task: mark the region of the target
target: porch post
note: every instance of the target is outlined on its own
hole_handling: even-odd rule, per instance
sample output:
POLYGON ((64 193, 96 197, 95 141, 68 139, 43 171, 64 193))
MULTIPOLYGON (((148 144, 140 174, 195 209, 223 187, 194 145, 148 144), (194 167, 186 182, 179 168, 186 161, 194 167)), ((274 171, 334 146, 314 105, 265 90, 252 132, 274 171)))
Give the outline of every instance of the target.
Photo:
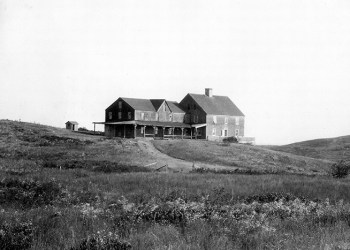
POLYGON ((154 139, 156 136, 156 127, 155 126, 153 127, 154 131, 154 139))
POLYGON ((94 135, 95 133, 95 126, 96 124, 94 122, 94 135))
POLYGON ((137 124, 135 124, 134 127, 134 138, 136 138, 137 134, 136 135, 137 129, 137 124))
POLYGON ((175 137, 175 127, 172 128, 173 136, 173 140, 175 137))
POLYGON ((166 127, 162 127, 162 136, 164 140, 165 128, 166 127))
POLYGON ((123 128, 123 138, 125 138, 125 133, 126 135, 125 131, 125 127, 126 127, 124 123, 123 128))
POLYGON ((184 132, 183 134, 184 128, 181 128, 182 134, 182 140, 184 137, 184 132))
POLYGON ((192 128, 191 126, 190 131, 191 139, 193 139, 192 136, 192 128))
POLYGON ((143 133, 144 131, 143 136, 145 139, 146 130, 146 126, 144 124, 143 129, 143 133))
POLYGON ((195 138, 197 141, 197 132, 198 134, 197 128, 195 128, 195 138))

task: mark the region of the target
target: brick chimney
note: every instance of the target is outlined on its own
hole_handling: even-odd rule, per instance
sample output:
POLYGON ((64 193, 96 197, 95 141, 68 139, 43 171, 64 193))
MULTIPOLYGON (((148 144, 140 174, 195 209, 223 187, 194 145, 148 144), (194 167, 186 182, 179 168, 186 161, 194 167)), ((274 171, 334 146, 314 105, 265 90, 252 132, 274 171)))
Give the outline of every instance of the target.
POLYGON ((213 93, 212 88, 205 88, 205 95, 209 97, 210 97, 214 96, 212 95, 213 93))

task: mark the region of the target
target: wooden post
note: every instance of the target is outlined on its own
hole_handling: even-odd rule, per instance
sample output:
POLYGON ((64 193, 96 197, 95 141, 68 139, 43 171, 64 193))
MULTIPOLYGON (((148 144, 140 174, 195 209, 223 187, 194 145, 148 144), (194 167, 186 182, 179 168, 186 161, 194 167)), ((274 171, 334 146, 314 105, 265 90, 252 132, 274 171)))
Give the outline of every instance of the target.
POLYGON ((135 124, 134 127, 134 137, 135 139, 137 135, 136 131, 137 133, 137 124, 135 124))
POLYGON ((96 133, 95 130, 95 128, 96 124, 94 122, 94 135, 96 133))
POLYGON ((164 140, 165 128, 166 127, 162 127, 162 136, 164 140))
POLYGON ((193 139, 192 136, 192 127, 190 130, 191 139, 193 139))
POLYGON ((196 126, 195 128, 195 138, 197 141, 197 134, 198 132, 196 126))
POLYGON ((173 136, 172 136, 174 140, 175 136, 175 128, 173 126, 172 130, 173 134, 172 132, 173 136))
POLYGON ((184 128, 181 128, 182 134, 182 140, 184 137, 184 132, 183 134, 184 128))
POLYGON ((143 136, 145 139, 146 131, 146 126, 144 124, 143 129, 143 133, 144 131, 143 136))
POLYGON ((124 139, 126 134, 125 131, 125 125, 124 123, 123 130, 123 137, 124 139))
POLYGON ((155 126, 153 127, 154 131, 154 139, 156 136, 156 127, 155 126))

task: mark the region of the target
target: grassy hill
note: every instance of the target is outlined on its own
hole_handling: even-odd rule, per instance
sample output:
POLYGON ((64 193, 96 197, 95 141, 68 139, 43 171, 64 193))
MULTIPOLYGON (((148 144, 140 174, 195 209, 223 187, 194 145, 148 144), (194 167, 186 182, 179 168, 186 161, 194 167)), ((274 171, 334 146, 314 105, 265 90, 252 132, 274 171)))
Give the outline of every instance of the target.
POLYGON ((268 146, 269 149, 293 154, 298 155, 310 157, 318 159, 324 159, 332 161, 346 160, 350 160, 350 136, 341 136, 343 137, 320 139, 312 140, 295 143, 281 146, 268 146))
POLYGON ((30 123, 9 121, 10 120, 0 120, 0 168, 14 168, 23 169, 30 171, 44 167, 48 168, 83 169, 92 169, 96 171, 115 172, 121 171, 124 172, 141 170, 141 167, 155 160, 153 156, 141 150, 135 141, 131 140, 111 139, 106 139, 105 137, 82 134, 64 129, 30 123))
MULTIPOLYGON (((140 249, 144 250, 159 249, 224 249, 346 249, 350 231, 350 199, 348 192, 350 185, 349 179, 334 179, 329 176, 317 176, 273 174, 258 175, 179 172, 151 172, 143 166, 165 155, 150 147, 150 141, 135 140, 123 139, 109 139, 99 136, 85 135, 57 128, 28 123, 0 120, 0 249, 140 249)), ((175 140, 171 141, 153 141, 158 148, 171 155, 193 161, 245 168, 270 169, 286 169, 295 167, 303 173, 325 169, 328 162, 252 146, 234 145, 201 141, 175 140)))
POLYGON ((215 164, 219 165, 236 167, 250 170, 254 172, 269 173, 283 173, 313 174, 326 173, 332 162, 325 160, 319 160, 308 157, 300 156, 282 152, 279 152, 257 146, 253 146, 237 144, 233 144, 196 140, 176 140, 172 141, 156 140, 153 143, 158 150, 173 157, 193 162, 201 162, 215 164))

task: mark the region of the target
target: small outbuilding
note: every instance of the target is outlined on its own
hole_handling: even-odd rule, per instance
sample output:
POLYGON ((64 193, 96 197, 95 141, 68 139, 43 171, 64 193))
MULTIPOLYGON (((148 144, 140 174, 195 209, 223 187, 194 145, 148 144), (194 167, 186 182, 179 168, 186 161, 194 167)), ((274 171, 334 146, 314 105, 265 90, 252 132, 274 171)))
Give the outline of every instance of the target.
POLYGON ((68 121, 64 124, 66 124, 66 129, 74 131, 77 131, 78 129, 78 123, 75 121, 68 121))

